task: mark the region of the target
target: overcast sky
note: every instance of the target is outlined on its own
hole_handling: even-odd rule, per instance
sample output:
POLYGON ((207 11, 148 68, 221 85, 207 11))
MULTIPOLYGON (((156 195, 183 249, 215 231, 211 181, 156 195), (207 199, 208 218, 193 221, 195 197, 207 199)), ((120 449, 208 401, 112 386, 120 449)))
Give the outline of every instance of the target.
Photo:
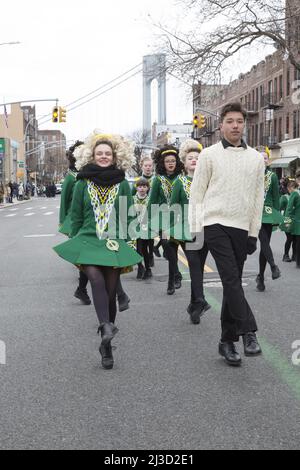
MULTIPOLYGON (((22 45, 0 46, 1 67, 0 86, 1 100, 12 101, 27 99, 59 98, 61 106, 68 104, 142 62, 142 56, 153 52, 155 44, 154 32, 150 25, 149 14, 156 20, 169 21, 175 13, 173 0, 116 0, 112 1, 80 0, 52 0, 51 2, 10 0, 5 2, 5 11, 1 15, 0 43, 11 41, 21 41, 22 45)), ((140 74, 125 84, 71 113, 67 117, 67 124, 59 126, 66 134, 68 139, 83 138, 97 127, 107 131, 125 133, 142 127, 142 75, 140 74)), ((187 105, 188 101, 187 94, 172 81, 168 83, 168 121, 181 123, 191 119, 191 105, 187 105)), ((51 104, 37 104, 37 116, 50 112, 51 104)), ((53 128, 52 124, 47 124, 44 128, 53 128)))
MULTIPOLYGON (((178 24, 178 7, 175 0, 116 0, 112 1, 100 0, 53 0, 49 1, 27 0, 23 3, 19 0, 5 0, 1 14, 0 43, 11 41, 21 41, 21 45, 0 47, 1 68, 0 85, 1 100, 12 101, 28 99, 59 98, 61 105, 66 105, 104 84, 142 62, 143 55, 151 54, 155 49, 157 31, 150 26, 149 13, 155 21, 160 21, 166 25, 178 24)), ((67 139, 84 138, 96 127, 109 132, 128 133, 142 127, 142 75, 140 74, 111 92, 68 114, 66 124, 59 127, 66 135, 67 139)), ((168 98, 167 117, 170 124, 188 122, 192 117, 192 106, 188 96, 190 90, 184 88, 173 79, 169 79, 167 92, 168 98)), ((37 115, 42 116, 50 112, 53 104, 37 104, 37 115)), ((59 128, 49 123, 41 128, 59 128)))

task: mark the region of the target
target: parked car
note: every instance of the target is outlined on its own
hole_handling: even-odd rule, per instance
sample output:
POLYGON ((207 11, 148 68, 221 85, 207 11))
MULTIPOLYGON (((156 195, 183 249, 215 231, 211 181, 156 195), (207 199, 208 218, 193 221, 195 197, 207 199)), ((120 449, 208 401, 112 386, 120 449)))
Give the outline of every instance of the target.
POLYGON ((56 186, 56 194, 61 194, 62 190, 62 185, 61 183, 57 183, 56 186))

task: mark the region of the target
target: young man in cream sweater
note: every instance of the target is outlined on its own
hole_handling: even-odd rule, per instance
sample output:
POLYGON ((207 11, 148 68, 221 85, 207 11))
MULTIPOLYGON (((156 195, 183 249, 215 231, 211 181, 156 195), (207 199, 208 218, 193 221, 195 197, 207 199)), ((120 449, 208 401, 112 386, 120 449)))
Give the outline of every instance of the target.
POLYGON ((221 130, 223 137, 221 142, 203 151, 199 159, 192 185, 191 192, 189 214, 189 220, 191 231, 196 236, 204 231, 204 238, 215 261, 223 284, 224 294, 221 319, 222 325, 222 336, 219 346, 219 352, 230 366, 241 366, 241 358, 235 346, 242 336, 244 343, 244 349, 246 356, 256 356, 262 353, 256 335, 257 325, 252 311, 246 299, 242 285, 242 277, 244 265, 248 255, 253 254, 256 250, 258 236, 261 226, 264 198, 264 178, 265 168, 263 156, 255 150, 247 146, 242 139, 246 122, 247 114, 240 103, 231 103, 223 108, 221 116, 221 130))

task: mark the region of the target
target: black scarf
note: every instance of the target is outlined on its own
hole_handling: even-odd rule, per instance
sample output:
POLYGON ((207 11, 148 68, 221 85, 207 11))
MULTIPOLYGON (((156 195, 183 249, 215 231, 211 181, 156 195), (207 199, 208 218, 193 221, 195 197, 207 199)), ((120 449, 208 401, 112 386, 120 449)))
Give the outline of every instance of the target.
POLYGON ((98 186, 105 187, 109 187, 120 183, 125 180, 125 172, 116 168, 115 166, 111 166, 106 168, 103 168, 95 164, 89 164, 84 167, 80 171, 77 176, 77 180, 82 180, 86 179, 90 180, 98 186))

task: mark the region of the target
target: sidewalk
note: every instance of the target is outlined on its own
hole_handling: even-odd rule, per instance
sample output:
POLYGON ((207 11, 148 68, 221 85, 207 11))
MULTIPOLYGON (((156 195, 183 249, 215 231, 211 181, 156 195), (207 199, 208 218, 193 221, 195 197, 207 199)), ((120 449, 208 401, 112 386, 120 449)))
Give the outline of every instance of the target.
POLYGON ((16 201, 18 200, 13 201, 13 203, 0 203, 0 207, 1 209, 5 208, 12 207, 23 204, 30 202, 36 199, 37 198, 31 198, 31 199, 20 201, 16 201))

